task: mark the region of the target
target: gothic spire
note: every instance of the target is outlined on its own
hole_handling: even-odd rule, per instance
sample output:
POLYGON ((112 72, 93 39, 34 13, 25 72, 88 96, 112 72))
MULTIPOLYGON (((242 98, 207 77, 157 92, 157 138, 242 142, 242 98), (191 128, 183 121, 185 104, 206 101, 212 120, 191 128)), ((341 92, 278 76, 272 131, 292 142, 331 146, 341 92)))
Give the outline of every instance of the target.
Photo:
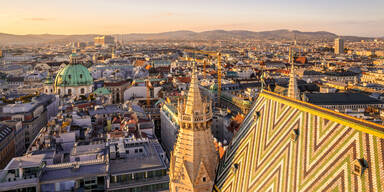
POLYGON ((291 69, 289 82, 288 93, 288 97, 295 99, 300 99, 300 97, 297 83, 295 71, 294 64, 294 60, 293 55, 294 55, 292 47, 290 47, 289 52, 289 60, 291 64, 291 69))

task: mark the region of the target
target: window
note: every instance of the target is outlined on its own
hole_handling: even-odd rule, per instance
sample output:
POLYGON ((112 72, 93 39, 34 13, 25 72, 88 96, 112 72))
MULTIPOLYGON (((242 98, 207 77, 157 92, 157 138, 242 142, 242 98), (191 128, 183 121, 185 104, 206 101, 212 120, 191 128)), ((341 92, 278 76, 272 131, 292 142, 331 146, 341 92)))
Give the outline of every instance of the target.
POLYGON ((80 92, 82 93, 80 94, 84 94, 85 90, 84 88, 81 88, 80 92))
POLYGON ((138 153, 138 149, 135 149, 135 153, 138 153))
POLYGON ((80 78, 84 77, 82 76, 84 75, 80 74, 80 78))
POLYGON ((66 90, 68 91, 68 95, 71 95, 72 94, 72 90, 70 89, 66 90))
POLYGON ((204 182, 206 182, 206 177, 203 177, 202 180, 204 182))
POLYGON ((60 96, 61 91, 62 90, 58 89, 58 93, 60 96))
POLYGON ((68 75, 68 78, 71 79, 71 75, 68 75))

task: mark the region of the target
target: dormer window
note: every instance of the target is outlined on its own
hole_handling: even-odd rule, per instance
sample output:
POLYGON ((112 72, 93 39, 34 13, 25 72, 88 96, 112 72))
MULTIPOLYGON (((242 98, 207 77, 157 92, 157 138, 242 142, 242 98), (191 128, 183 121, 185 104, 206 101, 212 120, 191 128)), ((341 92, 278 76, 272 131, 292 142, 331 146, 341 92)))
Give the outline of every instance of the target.
POLYGON ((82 76, 84 75, 80 74, 80 78, 84 77, 82 76))

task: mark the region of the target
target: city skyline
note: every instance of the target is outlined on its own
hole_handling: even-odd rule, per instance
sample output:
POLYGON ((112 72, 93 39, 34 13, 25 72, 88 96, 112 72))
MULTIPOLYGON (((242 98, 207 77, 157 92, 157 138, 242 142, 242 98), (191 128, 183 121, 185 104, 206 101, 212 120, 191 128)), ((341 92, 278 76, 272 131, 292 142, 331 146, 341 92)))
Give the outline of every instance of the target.
POLYGON ((340 0, 336 2, 327 1, 317 2, 308 2, 301 0, 296 0, 285 2, 281 0, 263 1, 256 1, 242 0, 234 2, 229 0, 204 2, 203 1, 183 2, 168 0, 159 2, 151 0, 138 1, 123 1, 119 0, 109 1, 98 0, 94 1, 85 0, 80 2, 71 1, 46 1, 40 0, 31 2, 23 0, 11 1, 5 0, 2 4, 3 9, 0 15, 0 33, 21 34, 116 34, 143 33, 154 33, 183 30, 189 30, 198 32, 221 29, 226 30, 238 30, 261 31, 284 29, 306 31, 327 31, 341 35, 350 35, 376 37, 384 37, 384 16, 380 16, 380 7, 384 7, 384 1, 372 0, 365 4, 361 4, 357 1, 348 1, 340 0))

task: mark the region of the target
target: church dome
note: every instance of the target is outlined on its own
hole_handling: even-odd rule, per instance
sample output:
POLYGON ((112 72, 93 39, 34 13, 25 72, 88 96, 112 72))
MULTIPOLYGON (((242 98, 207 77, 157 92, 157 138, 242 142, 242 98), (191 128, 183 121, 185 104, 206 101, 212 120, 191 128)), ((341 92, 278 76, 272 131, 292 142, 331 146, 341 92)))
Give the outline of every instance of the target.
POLYGON ((89 71, 86 67, 79 63, 78 64, 78 60, 77 55, 73 54, 70 56, 71 60, 70 64, 60 70, 56 76, 55 81, 55 86, 62 87, 68 87, 83 86, 92 85, 93 83, 93 79, 89 71))

